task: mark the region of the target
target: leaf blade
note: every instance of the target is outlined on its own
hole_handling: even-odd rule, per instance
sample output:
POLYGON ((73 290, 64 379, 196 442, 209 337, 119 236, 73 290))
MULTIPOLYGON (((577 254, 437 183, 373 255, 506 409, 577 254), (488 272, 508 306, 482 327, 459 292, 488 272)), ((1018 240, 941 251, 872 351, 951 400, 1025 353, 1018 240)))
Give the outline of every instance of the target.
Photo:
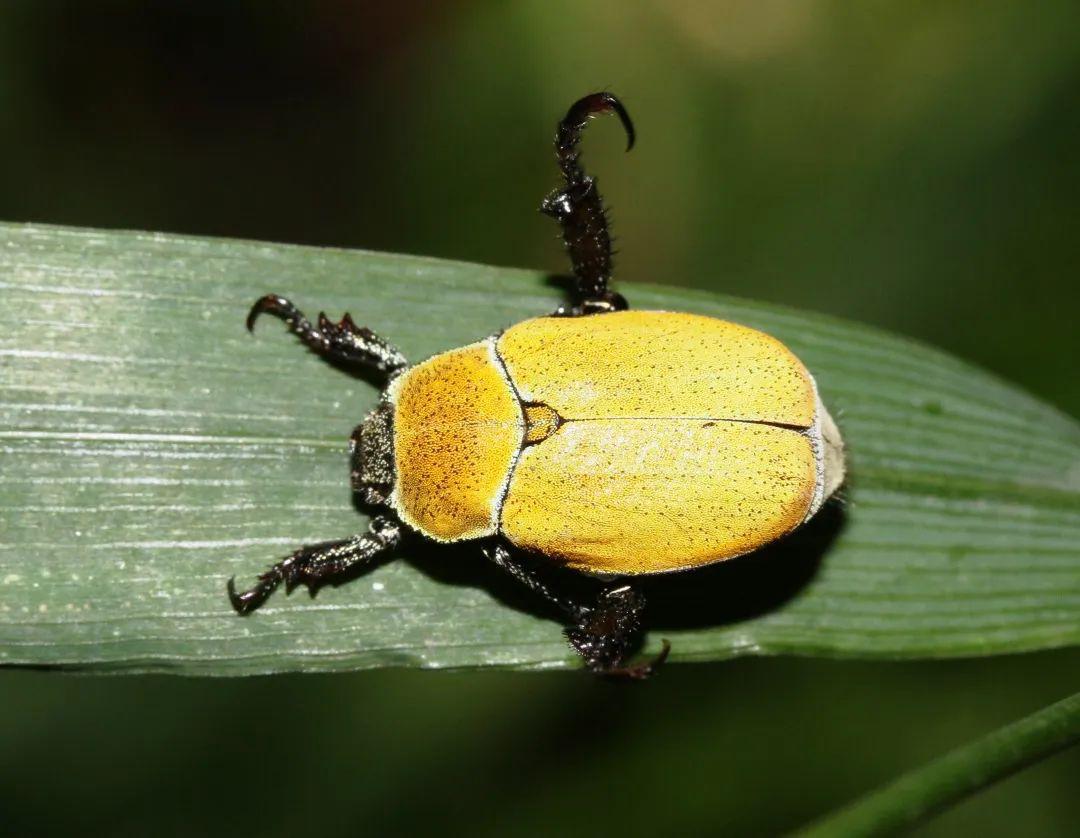
MULTIPOLYGON (((573 664, 556 625, 539 613, 506 606, 478 561, 421 545, 342 588, 324 590, 316 600, 278 595, 251 619, 234 618, 223 596, 224 579, 235 573, 242 581, 299 543, 343 536, 363 528, 347 489, 344 440, 377 398, 376 387, 324 365, 267 322, 249 337, 241 324, 249 302, 269 290, 292 297, 306 310, 350 311, 416 360, 552 309, 558 296, 539 274, 414 257, 148 234, 5 225, 1 226, 0 440, 0 663, 223 674, 395 665, 548 667, 573 664)), ((659 624, 682 660, 774 653, 907 657, 1010 652, 1080 643, 1080 430, 1073 420, 983 372, 920 344, 823 317, 669 288, 626 288, 635 307, 678 309, 725 317, 764 329, 785 341, 810 367, 847 440, 851 458, 850 505, 817 564, 807 563, 786 595, 746 612, 733 594, 718 593, 720 620, 659 624)), ((670 613, 689 601, 706 619, 711 608, 692 584, 673 594, 670 613)), ((720 587, 743 579, 744 569, 719 569, 710 576, 720 587)), ((772 580, 751 576, 752 583, 769 590, 772 580)))

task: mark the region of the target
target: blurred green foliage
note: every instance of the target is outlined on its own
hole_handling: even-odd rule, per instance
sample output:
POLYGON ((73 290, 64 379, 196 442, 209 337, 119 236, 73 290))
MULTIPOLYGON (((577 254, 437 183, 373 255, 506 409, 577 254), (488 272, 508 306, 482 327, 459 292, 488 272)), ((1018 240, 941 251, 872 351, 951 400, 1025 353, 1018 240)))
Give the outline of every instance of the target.
MULTIPOLYGON (((453 3, 247 2, 13 2, 0 9, 0 219, 117 226, 374 248, 562 271, 554 227, 534 209, 555 178, 549 143, 555 121, 572 98, 602 86, 620 93, 638 124, 639 146, 623 156, 617 124, 596 123, 585 152, 614 210, 621 278, 696 286, 848 316, 919 337, 1008 377, 1073 414, 1080 413, 1076 280, 1080 242, 1080 6, 1071 0, 841 3, 826 0, 453 3)), ((669 669, 650 684, 630 689, 569 675, 388 672, 223 682, 132 678, 96 680, 6 671, 0 680, 0 809, 14 833, 100 831, 110 835, 317 831, 326 835, 393 832, 766 834, 790 828, 926 759, 1076 689, 1080 651, 1015 658, 896 665, 767 659, 669 669)), ((925 829, 927 835, 1066 835, 1080 822, 1080 756, 1065 754, 956 809, 925 829)))

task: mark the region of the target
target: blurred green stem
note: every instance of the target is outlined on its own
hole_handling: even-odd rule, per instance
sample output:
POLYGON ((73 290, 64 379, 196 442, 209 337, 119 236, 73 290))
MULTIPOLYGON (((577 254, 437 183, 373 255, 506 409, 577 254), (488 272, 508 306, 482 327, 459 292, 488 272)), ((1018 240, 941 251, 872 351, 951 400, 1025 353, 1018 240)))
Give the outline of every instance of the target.
POLYGON ((958 749, 906 775, 797 833, 802 838, 823 838, 835 836, 877 836, 897 833, 960 801, 979 790, 1080 741, 1080 692, 958 749))

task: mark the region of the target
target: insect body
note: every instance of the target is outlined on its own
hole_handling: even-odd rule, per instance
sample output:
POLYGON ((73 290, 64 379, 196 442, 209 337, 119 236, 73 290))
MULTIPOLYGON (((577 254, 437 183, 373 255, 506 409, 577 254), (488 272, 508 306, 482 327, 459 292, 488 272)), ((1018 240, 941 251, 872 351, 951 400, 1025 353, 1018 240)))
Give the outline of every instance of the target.
POLYGON ((576 148, 582 127, 596 113, 616 112, 634 142, 630 120, 615 97, 603 92, 577 101, 559 126, 555 148, 567 185, 546 198, 541 208, 560 221, 578 282, 575 305, 409 367, 401 353, 347 316, 337 325, 321 315, 315 327, 288 301, 273 295, 256 302, 247 325, 264 310, 280 315, 312 349, 337 361, 373 367, 388 375, 381 403, 353 433, 352 486, 368 504, 384 510, 361 536, 302 548, 264 573, 255 587, 241 595, 228 583, 233 606, 242 614, 257 608, 277 586, 317 586, 398 545, 404 526, 436 542, 477 541, 491 560, 567 615, 567 637, 593 671, 644 678, 666 655, 639 665, 626 664, 640 631, 643 600, 631 583, 635 576, 695 568, 746 553, 777 539, 807 521, 839 486, 844 476, 843 444, 806 368, 782 343, 764 333, 733 323, 690 314, 628 311, 624 298, 606 288, 611 266, 606 219, 595 183, 581 168, 576 148), (544 559, 610 580, 594 603, 577 603, 553 588, 541 572, 544 559))

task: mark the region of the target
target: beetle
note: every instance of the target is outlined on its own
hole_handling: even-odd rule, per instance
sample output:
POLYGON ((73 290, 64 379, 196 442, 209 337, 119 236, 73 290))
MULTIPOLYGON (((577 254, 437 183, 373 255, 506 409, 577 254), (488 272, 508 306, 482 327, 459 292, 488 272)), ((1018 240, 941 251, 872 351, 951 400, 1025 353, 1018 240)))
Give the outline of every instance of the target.
POLYGON ((650 661, 629 663, 640 637, 644 599, 634 586, 635 577, 696 568, 752 552, 807 522, 844 481, 844 445, 807 369, 781 341, 746 326, 693 314, 630 310, 624 297, 608 288, 613 263, 607 217, 595 179, 584 172, 577 147, 591 117, 611 113, 620 119, 632 149, 635 129, 623 105, 611 92, 597 92, 575 102, 557 126, 555 152, 564 183, 545 198, 540 210, 558 221, 576 280, 572 304, 411 367, 398 349, 346 315, 336 324, 321 313, 314 325, 288 299, 272 294, 257 300, 246 318, 249 331, 261 313, 277 315, 311 349, 332 362, 377 371, 387 379, 380 402, 351 435, 351 486, 365 503, 379 510, 364 533, 342 540, 303 546, 259 576, 253 588, 241 593, 230 578, 227 588, 233 608, 244 616, 259 607, 277 587, 307 586, 313 595, 323 583, 337 581, 397 546, 407 530, 441 543, 476 541, 488 559, 561 612, 566 620, 565 636, 592 672, 644 679, 667 657, 670 643, 650 661), (553 563, 598 577, 605 583, 594 601, 582 602, 554 586, 543 565, 553 563))

